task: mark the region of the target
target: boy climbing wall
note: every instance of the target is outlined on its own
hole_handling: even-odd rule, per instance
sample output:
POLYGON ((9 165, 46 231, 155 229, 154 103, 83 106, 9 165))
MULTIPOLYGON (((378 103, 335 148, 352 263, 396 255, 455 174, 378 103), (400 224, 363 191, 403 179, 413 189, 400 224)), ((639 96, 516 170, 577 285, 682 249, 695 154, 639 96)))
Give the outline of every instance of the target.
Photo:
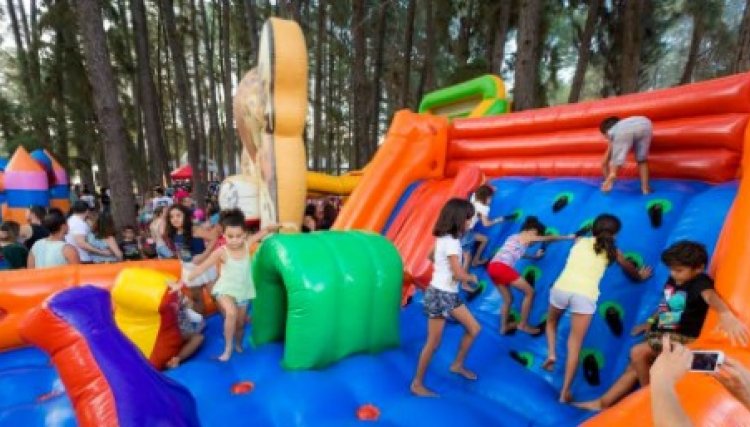
POLYGON ((633 147, 641 183, 641 189, 644 195, 651 192, 649 181, 649 173, 647 160, 652 136, 652 122, 645 116, 634 116, 623 119, 613 116, 603 120, 600 125, 600 131, 610 141, 602 163, 604 181, 601 187, 602 191, 609 192, 612 188, 616 179, 618 170, 625 162, 628 153, 633 147))

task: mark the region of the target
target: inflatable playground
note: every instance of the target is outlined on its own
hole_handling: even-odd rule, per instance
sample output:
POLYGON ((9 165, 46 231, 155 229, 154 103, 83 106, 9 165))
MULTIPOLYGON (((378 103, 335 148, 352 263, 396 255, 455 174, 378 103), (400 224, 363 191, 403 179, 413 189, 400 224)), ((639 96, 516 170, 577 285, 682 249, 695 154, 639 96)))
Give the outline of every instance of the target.
MULTIPOLYGON (((510 114, 503 96, 488 96, 500 115, 471 116, 486 99, 474 88, 439 94, 423 112, 398 111, 373 161, 363 170, 335 225, 335 231, 304 234, 290 232, 267 238, 253 257, 253 277, 257 290, 249 333, 252 346, 223 364, 213 358, 222 351, 221 316, 209 316, 203 345, 195 356, 172 370, 159 370, 175 349, 176 321, 169 308, 176 298, 165 285, 181 271, 176 261, 149 261, 0 273, 0 426, 352 426, 367 422, 389 426, 630 426, 651 424, 649 389, 637 390, 617 405, 598 414, 557 403, 563 367, 549 373, 540 367, 545 355, 545 337, 497 334, 500 294, 490 285, 468 305, 483 327, 467 360, 479 380, 467 381, 447 370, 463 330, 450 322, 425 380, 441 397, 421 399, 410 394, 409 385, 426 332, 421 290, 429 283, 433 268, 426 256, 434 242, 430 232, 442 205, 452 197, 465 197, 487 180, 497 188, 490 215, 539 216, 551 233, 572 234, 603 211, 619 216, 624 226, 617 244, 635 264, 655 266, 653 278, 634 283, 613 267, 606 272, 596 313, 586 339, 572 393, 577 401, 599 396, 624 371, 634 339, 627 332, 654 311, 669 271, 658 262, 661 250, 680 238, 703 242, 712 255, 711 269, 719 293, 745 322, 750 306, 750 183, 744 171, 750 164, 750 73, 670 89, 510 114), (645 115, 655 123, 650 160, 653 194, 641 195, 631 158, 611 194, 600 193, 600 162, 605 143, 597 127, 602 119, 612 115, 645 115)), ((263 28, 258 70, 247 75, 235 97, 243 146, 243 179, 257 188, 256 210, 262 221, 300 223, 307 181, 301 135, 306 111, 305 42, 297 24, 272 18, 263 28)), ((678 386, 679 396, 695 425, 742 425, 750 423, 750 414, 710 377, 691 373, 678 386)), ((570 243, 551 244, 544 259, 519 265, 536 290, 531 323, 543 324, 550 286, 563 267, 570 243)), ((750 367, 750 352, 733 346, 713 330, 718 320, 711 312, 695 348, 720 349, 750 367)), ((490 238, 487 255, 520 226, 518 220, 483 230, 490 238)), ((564 358, 569 318, 562 317, 558 355, 564 358)), ((472 271, 487 281, 486 271, 479 267, 472 271)), ((516 294, 514 312, 522 299, 516 294)))

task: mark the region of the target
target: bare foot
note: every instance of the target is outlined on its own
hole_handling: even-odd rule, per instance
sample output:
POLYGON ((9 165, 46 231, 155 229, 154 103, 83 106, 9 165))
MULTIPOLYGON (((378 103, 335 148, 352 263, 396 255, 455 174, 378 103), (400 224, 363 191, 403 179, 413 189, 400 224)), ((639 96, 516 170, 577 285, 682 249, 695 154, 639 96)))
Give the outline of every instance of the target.
POLYGON ((514 322, 508 322, 508 323, 500 328, 500 333, 501 335, 505 335, 517 329, 517 324, 514 322))
POLYGON ((603 408, 602 400, 598 399, 584 402, 573 402, 572 405, 581 409, 592 411, 601 411, 603 408))
POLYGON ((475 380, 477 379, 477 375, 473 372, 469 370, 462 366, 450 366, 450 371, 454 373, 462 376, 467 379, 471 380, 475 380))
POLYGON ((432 391, 423 386, 424 385, 413 382, 410 386, 410 391, 415 395, 421 397, 437 397, 438 395, 432 391))
POLYGON ((244 349, 242 344, 240 342, 236 342, 235 345, 235 352, 239 353, 243 353, 244 349))
POLYGON ((166 364, 166 368, 171 369, 173 369, 179 366, 180 362, 180 358, 176 356, 173 356, 166 364))
POLYGON ((608 178, 602 183, 601 187, 601 191, 607 193, 611 191, 614 184, 614 178, 608 178))
POLYGON ((554 366, 556 361, 556 357, 548 357, 543 363, 541 367, 545 370, 552 372, 554 370, 554 366))
POLYGON ((520 325, 519 325, 517 329, 531 335, 535 335, 540 334, 541 330, 540 328, 532 327, 528 325, 524 324, 520 325))
POLYGON ((222 362, 227 362, 230 358, 232 354, 230 349, 230 351, 226 351, 219 356, 218 357, 217 359, 222 362))
POLYGON ((641 190, 643 195, 648 195, 652 193, 652 191, 650 187, 642 187, 641 190))
POLYGON ((559 398, 559 402, 562 403, 569 403, 573 400, 570 391, 561 391, 560 397, 559 398))

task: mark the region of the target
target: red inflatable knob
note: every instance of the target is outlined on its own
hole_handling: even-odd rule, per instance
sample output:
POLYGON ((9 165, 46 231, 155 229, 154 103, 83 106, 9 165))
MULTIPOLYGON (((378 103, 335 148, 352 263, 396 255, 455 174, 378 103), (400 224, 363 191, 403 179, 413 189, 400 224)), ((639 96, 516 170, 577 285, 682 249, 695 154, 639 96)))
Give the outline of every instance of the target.
POLYGON ((375 406, 371 404, 364 404, 358 408, 357 413, 357 418, 362 421, 377 421, 380 415, 380 410, 375 406))
POLYGON ((231 389, 231 393, 237 395, 250 393, 254 388, 254 383, 250 381, 242 381, 233 385, 231 389))

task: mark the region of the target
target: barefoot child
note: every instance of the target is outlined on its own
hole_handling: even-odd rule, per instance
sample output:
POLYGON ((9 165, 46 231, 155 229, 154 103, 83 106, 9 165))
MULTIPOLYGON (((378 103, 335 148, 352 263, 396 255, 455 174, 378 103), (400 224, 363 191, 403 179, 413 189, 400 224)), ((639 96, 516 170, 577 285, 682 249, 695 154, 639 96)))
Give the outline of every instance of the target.
POLYGON ((630 354, 630 363, 626 370, 601 398, 586 402, 576 403, 575 406, 591 410, 600 410, 615 404, 638 384, 645 386, 650 383, 649 368, 662 350, 662 338, 668 336, 670 341, 674 343, 689 344, 700 335, 709 307, 719 314, 719 327, 732 341, 744 347, 748 344, 750 336, 746 327, 732 312, 714 288, 713 281, 704 271, 708 261, 708 255, 703 245, 695 242, 679 240, 662 253, 662 262, 669 268, 670 276, 664 286, 663 298, 654 315, 649 318, 647 323, 634 327, 632 335, 646 334, 644 341, 632 347, 630 354))
POLYGON ((178 325, 182 338, 182 344, 177 355, 173 356, 166 364, 166 369, 174 369, 194 354, 202 344, 204 340, 202 330, 205 325, 203 317, 192 309, 193 305, 192 301, 185 295, 181 293, 182 282, 170 283, 170 291, 177 293, 177 299, 175 308, 177 312, 178 325))
POLYGON ((188 280, 197 277, 210 268, 221 263, 221 271, 212 291, 224 316, 224 331, 225 347, 223 353, 217 358, 221 361, 228 361, 232 354, 234 341, 234 350, 241 353, 248 307, 250 300, 255 299, 255 289, 251 275, 251 264, 250 247, 270 233, 278 230, 280 226, 269 226, 249 237, 246 230, 244 214, 238 209, 233 209, 222 212, 220 222, 223 229, 223 235, 226 241, 225 245, 215 250, 199 265, 188 275, 188 280))
POLYGON ((546 326, 548 356, 542 367, 547 370, 552 370, 556 360, 556 338, 558 322, 565 310, 571 309, 571 328, 567 344, 567 358, 563 384, 558 401, 565 403, 571 401, 570 388, 578 365, 581 346, 588 329, 592 317, 596 310, 600 283, 608 266, 616 261, 633 280, 644 280, 651 276, 651 267, 644 267, 638 269, 616 248, 615 238, 621 227, 621 221, 611 214, 601 214, 595 220, 592 227, 593 237, 583 237, 578 239, 571 249, 564 268, 550 292, 550 304, 546 326))
MULTIPOLYGON (((530 257, 525 255, 528 248, 532 243, 557 241, 574 238, 571 236, 545 236, 546 227, 534 216, 528 216, 522 225, 519 233, 509 236, 490 262, 487 269, 488 274, 502 296, 503 302, 500 314, 500 333, 505 334, 516 327, 521 331, 531 334, 536 334, 540 332, 539 328, 531 327, 528 323, 528 318, 533 300, 534 291, 530 284, 515 270, 515 264, 523 257, 530 257), (515 287, 524 293, 524 297, 519 322, 517 326, 508 322, 508 315, 513 299, 509 286, 515 287)), ((540 249, 534 258, 540 258, 543 254, 543 249, 540 249)))
POLYGON ((462 268, 461 261, 462 251, 460 238, 465 233, 474 214, 473 205, 466 200, 453 198, 443 207, 433 230, 433 235, 437 238, 433 252, 434 270, 431 282, 424 295, 424 310, 428 317, 428 335, 420 355, 415 375, 410 387, 412 393, 418 396, 435 396, 436 394, 424 386, 424 377, 433 355, 440 343, 447 315, 453 316, 465 329, 456 357, 450 367, 451 371, 473 381, 478 376, 464 367, 464 361, 471 346, 480 330, 480 326, 461 300, 458 291, 458 281, 477 283, 476 275, 469 274, 462 268))
POLYGON ((470 225, 463 237, 461 242, 464 253, 464 269, 468 270, 469 265, 475 267, 481 265, 486 264, 488 260, 480 258, 488 242, 487 236, 473 230, 477 223, 481 223, 484 227, 490 227, 506 220, 510 220, 515 218, 516 214, 490 219, 489 214, 491 201, 495 191, 493 187, 485 184, 480 186, 475 192, 471 199, 475 212, 470 225), (478 241, 479 245, 475 253, 473 252, 474 246, 478 241))
POLYGON ((617 177, 618 169, 625 163, 628 152, 633 148, 640 178, 642 192, 645 196, 651 192, 649 181, 648 156, 652 134, 652 123, 647 117, 636 116, 623 119, 613 116, 603 120, 600 125, 600 131, 608 140, 608 147, 602 162, 604 181, 600 189, 604 192, 609 192, 612 188, 617 177))

